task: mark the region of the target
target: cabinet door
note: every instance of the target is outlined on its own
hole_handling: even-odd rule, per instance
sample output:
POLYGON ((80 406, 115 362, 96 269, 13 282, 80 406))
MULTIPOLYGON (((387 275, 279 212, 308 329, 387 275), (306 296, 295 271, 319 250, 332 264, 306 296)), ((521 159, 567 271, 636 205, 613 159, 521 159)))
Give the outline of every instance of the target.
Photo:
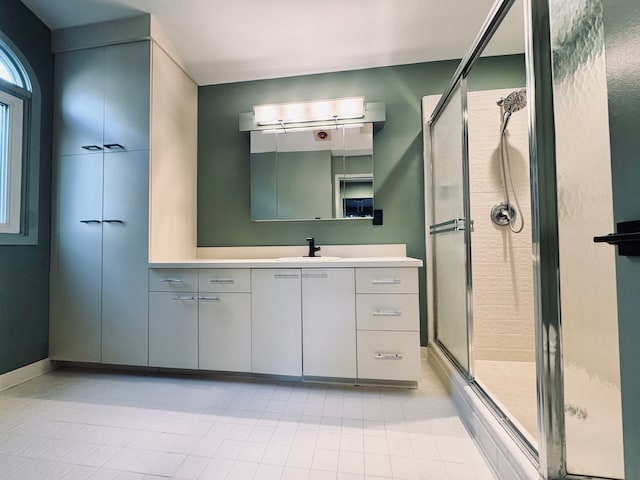
POLYGON ((301 287, 300 270, 294 269, 254 269, 252 275, 252 371, 258 373, 297 376, 302 375, 301 296, 301 287))
POLYGON ((55 77, 56 87, 55 108, 56 116, 54 136, 56 140, 56 155, 66 155, 88 153, 82 146, 91 146, 102 147, 103 143, 104 108, 104 48, 94 48, 63 53, 56 55, 55 77))
POLYGON ((356 338, 355 305, 355 286, 354 269, 316 269, 302 269, 303 355, 303 374, 307 376, 350 378, 356 378, 356 338))
POLYGON ((102 219, 102 174, 103 168, 102 155, 61 156, 58 161, 57 198, 55 209, 55 247, 52 260, 50 359, 89 362, 100 362, 101 308, 102 219))
POLYGON ((198 369, 198 305, 196 293, 184 293, 150 292, 149 297, 149 365, 157 367, 198 369))
POLYGON ((148 165, 148 151, 104 154, 103 230, 102 313, 102 363, 147 365, 148 353, 148 165))
POLYGON ((199 369, 226 371, 251 372, 251 293, 223 293, 219 294, 211 293, 204 294, 200 293, 199 298, 199 369))
POLYGON ((108 147, 112 145, 120 145, 127 150, 149 150, 150 96, 150 43, 145 41, 105 47, 105 80, 104 95, 105 99, 104 122, 104 143, 106 150, 116 150, 120 147, 108 147))

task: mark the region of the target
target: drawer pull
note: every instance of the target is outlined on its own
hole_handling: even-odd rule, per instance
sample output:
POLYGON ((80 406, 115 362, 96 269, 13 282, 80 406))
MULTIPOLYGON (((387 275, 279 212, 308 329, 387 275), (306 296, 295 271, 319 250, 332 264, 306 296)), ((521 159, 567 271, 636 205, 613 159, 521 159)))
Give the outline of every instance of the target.
POLYGON ((328 278, 328 274, 326 273, 305 273, 301 275, 304 278, 328 278))
POLYGON ((402 312, 398 311, 375 311, 372 316, 392 317, 398 317, 402 315, 402 312))
POLYGON ((235 284, 235 280, 233 279, 211 279, 208 281, 212 284, 235 284))
POLYGON ((104 144, 104 148, 111 150, 117 149, 118 150, 125 150, 125 148, 123 145, 116 143, 112 143, 114 144, 104 144))
POLYGON ((173 300, 182 301, 194 301, 196 300, 195 297, 191 296, 180 296, 176 297, 173 297, 173 300))
POLYGON ((199 300, 206 301, 220 302, 222 300, 218 297, 198 297, 199 300))
POLYGON ((378 353, 373 357, 377 360, 401 360, 403 359, 403 355, 399 353, 378 353))
POLYGON ((90 151, 102 151, 102 149, 100 146, 96 145, 83 145, 85 146, 81 146, 81 148, 90 151))
POLYGON ((299 274, 274 274, 274 278, 277 279, 295 279, 300 278, 299 274))
POLYGON ((372 284, 377 285, 397 285, 401 284, 401 280, 399 279, 384 279, 382 280, 374 280, 373 279, 372 284))
POLYGON ((168 278, 164 279, 161 279, 160 282, 167 283, 182 283, 183 281, 182 279, 168 278))

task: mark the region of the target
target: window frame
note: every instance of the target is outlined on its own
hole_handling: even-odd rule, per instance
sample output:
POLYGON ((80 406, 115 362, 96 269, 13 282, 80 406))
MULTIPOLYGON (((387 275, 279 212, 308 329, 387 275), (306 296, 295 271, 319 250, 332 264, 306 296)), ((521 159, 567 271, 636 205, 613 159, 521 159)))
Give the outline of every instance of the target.
MULTIPOLYGON (((26 163, 25 152, 28 143, 26 138, 27 128, 25 121, 26 99, 12 90, 24 90, 18 87, 7 88, 6 82, 0 81, 0 102, 8 107, 7 138, 6 166, 0 164, 0 168, 5 168, 7 173, 5 189, 0 186, 0 194, 4 195, 4 199, 0 199, 0 209, 4 203, 5 212, 0 212, 0 219, 6 214, 5 222, 0 221, 0 234, 21 234, 24 230, 24 193, 26 185, 24 183, 24 167, 26 163)), ((0 151, 0 160, 2 155, 0 151)))
POLYGON ((0 245, 37 245, 40 219, 40 195, 39 188, 41 143, 42 137, 39 124, 42 114, 41 101, 42 95, 34 72, 19 48, 0 30, 0 61, 9 73, 9 79, 0 78, 0 91, 5 98, 11 98, 12 108, 12 137, 10 141, 11 157, 9 161, 12 172, 6 189, 9 193, 7 217, 9 222, 0 223, 0 245), (22 118, 15 114, 15 109, 20 104, 22 118))

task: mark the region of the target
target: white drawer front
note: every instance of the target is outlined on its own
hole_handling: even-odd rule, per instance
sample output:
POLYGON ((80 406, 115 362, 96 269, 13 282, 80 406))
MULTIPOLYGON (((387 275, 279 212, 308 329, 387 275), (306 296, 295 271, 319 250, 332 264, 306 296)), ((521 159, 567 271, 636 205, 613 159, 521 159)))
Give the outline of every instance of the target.
POLYGON ((419 331, 419 303, 417 294, 356 294, 357 330, 418 331, 419 331))
POLYGON ((418 381, 420 376, 420 359, 419 332, 357 331, 358 378, 365 379, 412 381, 418 381))
POLYGON ((163 292, 194 292, 198 290, 198 273, 196 269, 149 269, 149 290, 163 292))
POLYGON ((356 293, 418 293, 418 273, 417 268, 356 268, 356 293))
POLYGON ((250 292, 251 288, 250 269, 199 269, 199 292, 250 292))

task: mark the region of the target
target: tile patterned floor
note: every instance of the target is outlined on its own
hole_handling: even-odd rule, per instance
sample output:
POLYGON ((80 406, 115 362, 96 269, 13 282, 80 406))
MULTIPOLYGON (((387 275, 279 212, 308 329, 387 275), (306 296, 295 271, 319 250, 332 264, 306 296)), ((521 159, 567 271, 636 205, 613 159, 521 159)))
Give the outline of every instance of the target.
POLYGON ((250 379, 144 374, 63 368, 0 393, 0 480, 158 480, 162 479, 201 480, 379 480, 383 479, 492 480, 496 478, 462 424, 449 397, 433 371, 425 362, 418 390, 316 384, 250 379))

